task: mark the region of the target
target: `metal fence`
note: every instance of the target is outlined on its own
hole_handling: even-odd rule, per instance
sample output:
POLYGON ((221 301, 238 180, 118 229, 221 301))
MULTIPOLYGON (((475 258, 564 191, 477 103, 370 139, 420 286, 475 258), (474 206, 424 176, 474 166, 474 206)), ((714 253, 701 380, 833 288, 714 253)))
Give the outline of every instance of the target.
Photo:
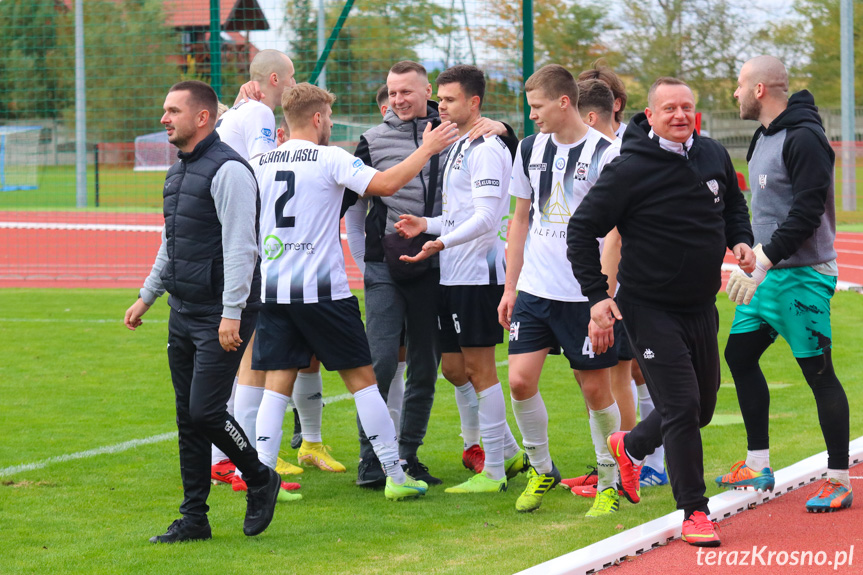
MULTIPOLYGON (((159 122, 165 95, 171 84, 188 78, 210 82, 227 105, 232 103, 240 85, 248 79, 249 61, 262 49, 279 49, 293 58, 298 82, 314 80, 337 95, 333 140, 351 150, 361 133, 381 120, 374 96, 393 62, 409 58, 423 63, 433 77, 455 63, 473 63, 486 70, 489 85, 483 114, 509 123, 522 135, 532 127, 524 122, 523 76, 533 63, 556 61, 543 47, 565 32, 546 27, 544 40, 533 41, 532 20, 523 19, 524 0, 161 0, 1 0, 0 5, 0 188, 0 285, 52 285, 58 278, 70 285, 139 285, 158 244, 162 184, 165 160, 152 160, 153 154, 165 156, 164 131, 159 122)), ((741 157, 755 127, 732 112, 704 112, 703 128, 741 157)), ((601 54, 589 43, 557 53, 575 73, 601 54)), ((838 110, 823 111, 830 138, 839 139, 838 110)), ((541 6, 537 19, 549 19, 548 6, 541 6)), ((562 9, 571 9, 575 3, 561 2, 562 9)), ((863 133, 863 121, 858 119, 857 134, 863 133)))

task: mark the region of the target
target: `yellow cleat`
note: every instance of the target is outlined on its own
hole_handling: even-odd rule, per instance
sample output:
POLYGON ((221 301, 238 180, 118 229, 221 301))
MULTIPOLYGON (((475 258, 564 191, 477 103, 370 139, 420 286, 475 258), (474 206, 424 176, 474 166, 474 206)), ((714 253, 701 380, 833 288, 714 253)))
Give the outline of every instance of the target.
MULTIPOLYGON (((280 457, 277 458, 277 463, 275 468, 276 472, 283 476, 286 475, 295 475, 302 474, 304 470, 300 467, 286 461, 280 457)), ((279 453, 284 455, 284 452, 279 453)))
POLYGON ((507 489, 507 479, 505 476, 499 480, 494 480, 488 477, 485 472, 477 474, 461 484, 446 489, 445 493, 456 493, 460 494, 475 493, 490 493, 505 492, 507 489))
POLYGON ((333 458, 329 453, 330 447, 325 446, 321 443, 311 443, 304 440, 298 451, 298 461, 300 465, 309 466, 315 466, 322 470, 332 472, 340 473, 346 471, 345 466, 333 458))

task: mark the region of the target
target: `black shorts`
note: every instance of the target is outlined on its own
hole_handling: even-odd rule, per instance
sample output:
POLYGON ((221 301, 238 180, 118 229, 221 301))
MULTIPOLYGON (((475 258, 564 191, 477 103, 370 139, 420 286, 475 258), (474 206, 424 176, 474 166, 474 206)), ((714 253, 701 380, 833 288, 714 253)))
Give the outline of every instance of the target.
POLYGON ((441 286, 438 320, 441 350, 442 353, 459 353, 462 347, 492 347, 503 342, 503 330, 497 320, 497 309, 504 291, 504 285, 471 285, 467 286, 441 286))
POLYGON ((356 296, 340 300, 307 304, 285 304, 265 303, 259 313, 253 351, 252 369, 265 371, 269 370, 300 369, 308 367, 313 354, 330 371, 352 369, 372 364, 369 347, 356 296))
POLYGON ((615 323, 615 342, 619 341, 618 352, 618 357, 619 361, 632 361, 635 357, 632 353, 630 343, 626 331, 621 326, 623 322, 617 321, 615 323))
POLYGON ((621 322, 615 322, 615 345, 603 354, 594 354, 587 329, 590 319, 590 302, 564 302, 541 298, 523 291, 518 294, 512 314, 509 335, 509 355, 520 354, 549 349, 551 354, 558 355, 562 349, 573 370, 594 370, 614 367, 618 362, 618 343, 624 335, 621 322))

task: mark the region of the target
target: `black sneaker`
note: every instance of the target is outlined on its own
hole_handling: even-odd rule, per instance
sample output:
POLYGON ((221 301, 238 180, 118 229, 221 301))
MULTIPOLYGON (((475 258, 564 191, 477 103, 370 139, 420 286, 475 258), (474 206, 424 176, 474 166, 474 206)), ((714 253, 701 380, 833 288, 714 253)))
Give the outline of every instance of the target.
POLYGON ((301 446, 303 438, 302 437, 302 430, 300 421, 298 411, 295 407, 293 410, 294 420, 294 428, 292 437, 290 445, 292 449, 297 449, 301 446))
POLYGON ((254 536, 263 532, 272 521, 281 483, 281 476, 273 470, 267 467, 269 475, 267 483, 262 486, 253 487, 247 483, 247 509, 243 529, 244 534, 248 536, 254 536))
POLYGON ((184 517, 174 521, 168 528, 165 534, 152 537, 148 540, 152 543, 175 543, 185 541, 206 540, 212 538, 210 524, 205 516, 201 522, 197 523, 188 518, 184 517))
POLYGON ((428 467, 419 461, 416 455, 406 457, 406 463, 403 467, 406 473, 415 479, 423 481, 430 485, 438 485, 442 483, 442 480, 431 475, 428 470, 428 467))
POLYGON ((363 459, 359 462, 357 479, 356 484, 362 487, 373 488, 384 487, 386 484, 386 476, 379 460, 375 456, 367 459, 363 459))

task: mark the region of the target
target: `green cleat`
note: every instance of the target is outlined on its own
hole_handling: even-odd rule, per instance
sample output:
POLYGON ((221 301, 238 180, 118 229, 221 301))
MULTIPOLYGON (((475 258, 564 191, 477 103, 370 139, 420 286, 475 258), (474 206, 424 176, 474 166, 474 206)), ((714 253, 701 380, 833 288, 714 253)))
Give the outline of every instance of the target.
POLYGON ((610 487, 598 493, 590 510, 584 515, 587 517, 601 517, 616 512, 619 508, 620 496, 616 488, 610 487))
POLYGON ((527 471, 530 467, 529 459, 525 451, 520 449, 515 455, 505 460, 504 465, 506 476, 507 479, 511 479, 520 473, 527 471))
POLYGON ((456 486, 445 489, 446 493, 488 493, 505 492, 507 488, 507 478, 504 477, 499 480, 493 480, 488 477, 485 472, 473 476, 468 480, 456 486))
POLYGON ((543 495, 561 482, 561 475, 557 468, 553 465, 552 470, 546 474, 540 474, 532 467, 528 468, 527 475, 528 481, 527 486, 516 502, 516 510, 520 512, 530 512, 534 511, 540 507, 543 495))
POLYGON ((301 494, 288 491, 284 489, 280 489, 277 498, 277 502, 281 503, 298 501, 304 497, 301 494))
POLYGON ((386 478, 385 495, 386 499, 393 501, 399 501, 410 498, 418 498, 426 494, 428 487, 427 483, 423 481, 415 479, 406 474, 406 481, 402 484, 396 484, 390 476, 386 478))

